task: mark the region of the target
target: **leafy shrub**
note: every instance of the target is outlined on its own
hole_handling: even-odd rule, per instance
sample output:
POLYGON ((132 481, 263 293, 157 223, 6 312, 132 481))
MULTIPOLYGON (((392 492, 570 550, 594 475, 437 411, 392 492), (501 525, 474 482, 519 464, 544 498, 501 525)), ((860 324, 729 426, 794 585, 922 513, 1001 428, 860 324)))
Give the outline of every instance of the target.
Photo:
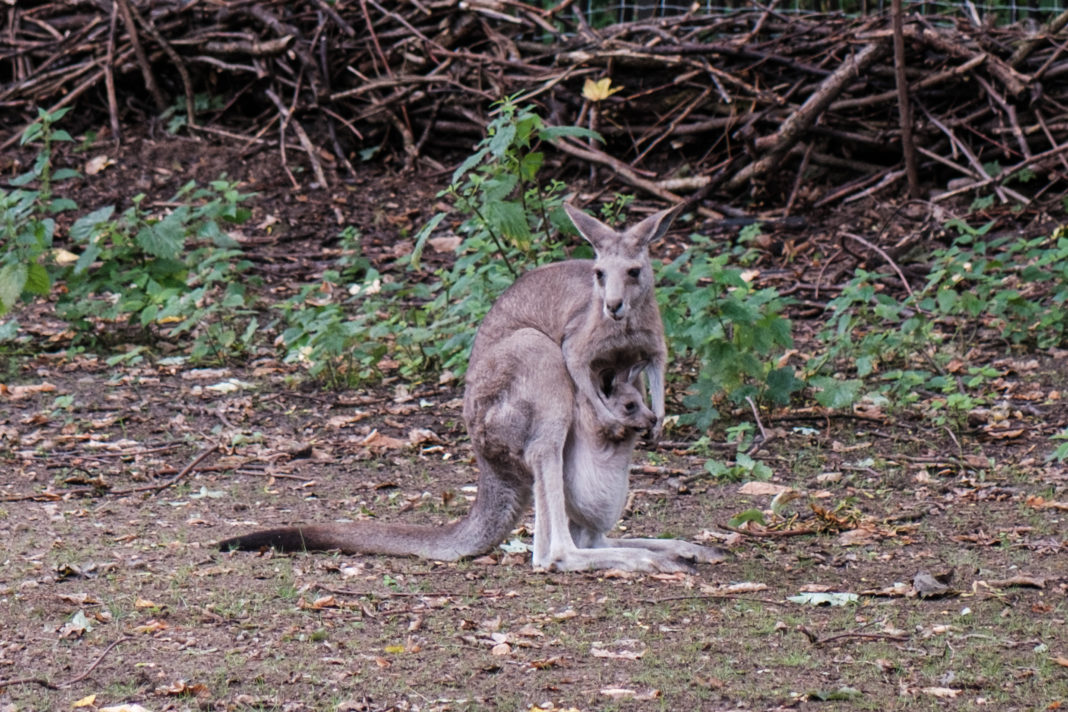
POLYGON ((730 254, 712 255, 712 246, 707 238, 693 235, 688 248, 672 262, 657 269, 657 291, 667 339, 676 360, 692 359, 697 365, 697 375, 684 402, 692 411, 682 419, 704 430, 720 415, 716 404, 723 392, 735 405, 744 402, 747 397, 782 405, 803 386, 789 366, 775 367, 775 358, 792 345, 791 324, 783 314, 786 303, 774 288, 754 289, 739 268, 729 266, 730 254))
POLYGON ((816 388, 815 397, 823 405, 834 408, 848 407, 868 390, 906 407, 923 399, 936 423, 962 422, 967 412, 986 400, 981 391, 985 382, 999 375, 991 368, 969 368, 966 377, 955 377, 946 372, 950 362, 968 349, 981 332, 992 332, 1009 344, 1043 349, 1064 344, 1068 335, 1068 236, 1063 228, 1047 238, 986 237, 990 224, 975 229, 958 219, 946 223, 959 234, 949 247, 933 251, 929 273, 923 289, 899 300, 880 291, 882 275, 860 270, 829 305, 830 315, 820 336, 825 349, 807 364, 808 383, 816 388))
POLYGON ((38 120, 25 129, 20 141, 21 145, 37 142, 40 146, 32 168, 9 182, 19 188, 10 192, 0 189, 0 317, 11 310, 19 300, 49 295, 52 283, 49 267, 54 264, 53 243, 56 226, 52 215, 76 207, 70 200, 54 199, 52 193, 54 183, 78 176, 78 172, 68 169, 53 170, 52 143, 73 141, 68 132, 53 127, 70 109, 64 108, 51 113, 39 109, 38 120), (37 190, 21 188, 33 182, 38 182, 37 190))
POLYGON ((61 280, 63 288, 55 291, 56 313, 84 334, 95 334, 99 326, 120 323, 139 328, 145 335, 178 337, 188 332, 195 334, 194 358, 247 347, 258 325, 245 309, 247 298, 244 285, 237 277, 248 267, 237 244, 223 228, 245 222, 251 214, 239 204, 250 196, 240 193, 235 184, 221 179, 202 189, 190 181, 168 203, 177 206, 167 212, 153 213, 143 207, 144 195, 136 196, 130 208, 117 217, 114 206, 106 206, 78 217, 69 229, 70 249, 54 249, 56 226, 50 215, 60 210, 77 210, 75 202, 51 195, 54 182, 78 175, 73 170, 52 170, 52 143, 71 140, 69 134, 52 126, 65 112, 40 112, 39 119, 24 132, 23 143, 36 141, 42 144, 33 168, 15 181, 22 186, 36 181, 37 188, 0 194, 0 315, 13 307, 19 297, 48 296, 54 283, 61 280), (240 335, 235 322, 241 317, 248 319, 240 335))
MULTIPOLYGON (((438 195, 452 201, 457 211, 465 216, 457 231, 462 239, 452 266, 435 271, 432 282, 390 282, 372 271, 358 276, 350 297, 342 300, 315 300, 316 288, 309 288, 283 306, 288 326, 283 335, 289 361, 306 363, 311 374, 334 383, 355 383, 380 375, 380 361, 388 355, 395 359, 402 375, 438 370, 463 373, 477 326, 498 295, 521 273, 541 262, 558 260, 566 255, 557 236, 561 230, 575 232, 561 207, 565 185, 555 181, 543 186, 537 177, 545 158, 540 146, 565 135, 594 136, 591 131, 572 127, 548 127, 531 108, 521 108, 508 99, 499 103, 496 117, 472 155, 453 173, 451 184, 438 195)), ((421 268, 422 255, 429 238, 447 216, 439 212, 418 232, 413 253, 407 259, 410 275, 421 268)), ((332 273, 323 278, 331 293, 340 294, 340 275, 332 273)))

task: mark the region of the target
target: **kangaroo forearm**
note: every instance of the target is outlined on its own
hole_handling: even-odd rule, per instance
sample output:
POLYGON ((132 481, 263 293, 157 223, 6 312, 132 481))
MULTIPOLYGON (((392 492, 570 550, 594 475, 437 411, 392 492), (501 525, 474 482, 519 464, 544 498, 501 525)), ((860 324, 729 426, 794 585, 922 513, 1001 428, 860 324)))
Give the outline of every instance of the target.
POLYGON ((646 371, 646 379, 648 384, 651 409, 661 422, 666 415, 665 394, 665 364, 661 361, 659 362, 651 362, 646 371))

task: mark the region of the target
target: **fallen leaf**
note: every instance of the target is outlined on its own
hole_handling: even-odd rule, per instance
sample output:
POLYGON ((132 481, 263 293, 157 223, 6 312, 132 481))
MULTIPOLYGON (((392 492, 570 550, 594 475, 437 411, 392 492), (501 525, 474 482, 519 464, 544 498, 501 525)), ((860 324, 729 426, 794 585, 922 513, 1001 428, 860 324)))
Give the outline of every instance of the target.
POLYGON ((73 703, 71 707, 77 708, 93 706, 95 704, 96 694, 91 694, 78 700, 73 703))
POLYGON ((582 96, 589 101, 596 102, 601 101, 622 90, 622 87, 611 87, 611 79, 607 77, 596 81, 589 78, 586 79, 582 90, 582 96))
POLYGON ((98 604, 99 601, 87 593, 81 592, 82 593, 70 594, 58 594, 58 598, 62 601, 80 606, 98 604))
POLYGON ((877 532, 866 528, 857 528, 842 532, 837 538, 835 543, 839 546, 853 546, 864 545, 875 541, 878 537, 877 532))
POLYGON ((661 694, 660 690, 654 689, 642 692, 626 688, 614 687, 607 687, 600 690, 601 694, 612 699, 621 700, 647 701, 659 698, 661 694))
POLYGON ((789 601, 805 605, 811 605, 820 606, 824 605, 835 606, 844 606, 849 604, 858 602, 859 598, 858 594, 843 592, 831 593, 802 593, 798 595, 787 597, 789 601))
POLYGON ((148 599, 138 597, 135 601, 135 608, 150 608, 157 609, 162 608, 160 605, 148 599))
POLYGON ((224 381, 203 387, 211 391, 224 394, 231 393, 244 389, 252 388, 253 384, 235 378, 231 378, 224 381))
POLYGON ((455 252, 462 243, 462 238, 455 236, 442 236, 428 239, 427 242, 435 252, 442 253, 446 253, 455 252))
POLYGON ((950 699, 958 697, 962 690, 957 689, 938 687, 927 687, 920 690, 921 693, 943 699, 950 699))
POLYGON ((82 610, 78 610, 70 619, 67 623, 63 625, 59 631, 60 638, 79 638, 87 632, 91 632, 93 628, 92 623, 82 610))
POLYGON ((914 576, 913 587, 919 597, 924 598, 953 595, 957 592, 950 588, 949 582, 952 578, 952 572, 940 575, 934 575, 926 571, 920 571, 914 576))
POLYGON ((750 481, 743 484, 738 490, 739 494, 760 496, 764 495, 773 496, 792 489, 791 487, 762 481, 750 481))
POLYGON ((564 663, 562 656, 555 656, 550 658, 539 660, 535 660, 529 663, 530 667, 534 669, 539 670, 555 667, 562 667, 564 663))
POLYGON ((84 166, 84 171, 88 176, 97 175, 109 166, 114 165, 114 161, 104 154, 88 159, 84 166))
POLYGON ((1054 663, 1060 666, 1068 668, 1068 657, 1058 656, 1054 656, 1052 659, 1054 663))
POLYGON ((700 591, 704 594, 709 595, 727 595, 753 593, 767 590, 767 585, 763 583, 751 582, 739 582, 731 584, 726 584, 712 585, 704 584, 700 587, 700 591))
POLYGON ((153 633, 165 630, 169 627, 167 623, 163 621, 153 619, 145 624, 137 626, 132 629, 132 632, 137 633, 153 633))
POLYGON ((413 446, 417 446, 426 443, 442 443, 441 439, 431 430, 423 428, 414 428, 409 431, 408 436, 408 443, 413 446))
POLYGON ((191 685, 182 680, 179 680, 166 687, 157 688, 155 693, 170 696, 205 696, 210 694, 208 688, 203 684, 198 683, 191 685))
POLYGON ((1030 496, 1025 499, 1027 505, 1035 509, 1055 509, 1063 511, 1068 511, 1068 502, 1048 501, 1040 496, 1030 496))
POLYGON ((595 645, 590 652, 593 657, 611 659, 638 660, 644 657, 645 650, 620 650, 616 651, 604 649, 595 645))
POLYGON ((359 445, 370 450, 379 450, 377 451, 406 448, 408 444, 406 441, 381 434, 376 428, 362 440, 359 445))
POLYGON ((6 396, 11 400, 18 400, 38 393, 51 392, 56 391, 56 386, 48 382, 44 382, 39 384, 10 386, 0 383, 0 395, 6 396))
POLYGON ((52 257, 55 262, 60 265, 65 266, 77 263, 79 256, 63 248, 57 248, 52 251, 52 257))

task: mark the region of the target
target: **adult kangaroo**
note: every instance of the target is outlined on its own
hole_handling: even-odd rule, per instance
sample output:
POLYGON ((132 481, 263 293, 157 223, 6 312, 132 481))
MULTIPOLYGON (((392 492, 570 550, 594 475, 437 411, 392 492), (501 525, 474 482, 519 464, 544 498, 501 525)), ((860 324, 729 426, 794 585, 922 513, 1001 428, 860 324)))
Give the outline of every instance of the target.
POLYGON ((464 415, 479 469, 478 492, 467 517, 440 527, 367 522, 272 529, 222 541, 221 549, 254 549, 270 546, 284 550, 338 549, 347 553, 413 555, 436 560, 455 560, 484 553, 507 537, 533 497, 535 507, 534 566, 562 570, 613 568, 644 571, 685 571, 693 561, 711 562, 724 558, 720 550, 677 540, 609 539, 605 536, 621 515, 627 497, 629 462, 640 430, 658 431, 664 416, 663 376, 666 359, 663 330, 653 292, 647 244, 663 234, 678 209, 659 212, 621 234, 569 205, 567 214, 595 248, 596 259, 552 263, 522 275, 501 297, 486 316, 475 338, 466 379, 464 415), (652 398, 652 412, 644 405, 639 374, 646 374, 652 398))

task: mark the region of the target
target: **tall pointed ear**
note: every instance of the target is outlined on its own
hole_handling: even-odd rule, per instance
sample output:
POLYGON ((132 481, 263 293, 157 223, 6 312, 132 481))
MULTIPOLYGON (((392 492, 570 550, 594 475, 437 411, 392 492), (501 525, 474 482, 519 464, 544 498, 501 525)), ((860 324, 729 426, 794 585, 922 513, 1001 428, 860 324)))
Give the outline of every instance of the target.
POLYGON ((683 210, 685 203, 680 203, 670 208, 653 214, 628 229, 625 234, 626 239, 634 241, 641 246, 645 246, 662 237, 667 231, 673 221, 683 210))
POLYGON ((619 238, 618 233, 591 215, 572 205, 565 203, 563 207, 568 216, 581 235, 590 242, 596 251, 600 253, 603 247, 612 242, 617 242, 619 238))
POLYGON ((623 374, 625 377, 624 381, 641 389, 640 375, 647 369, 649 365, 647 361, 640 361, 630 366, 630 368, 623 374))

